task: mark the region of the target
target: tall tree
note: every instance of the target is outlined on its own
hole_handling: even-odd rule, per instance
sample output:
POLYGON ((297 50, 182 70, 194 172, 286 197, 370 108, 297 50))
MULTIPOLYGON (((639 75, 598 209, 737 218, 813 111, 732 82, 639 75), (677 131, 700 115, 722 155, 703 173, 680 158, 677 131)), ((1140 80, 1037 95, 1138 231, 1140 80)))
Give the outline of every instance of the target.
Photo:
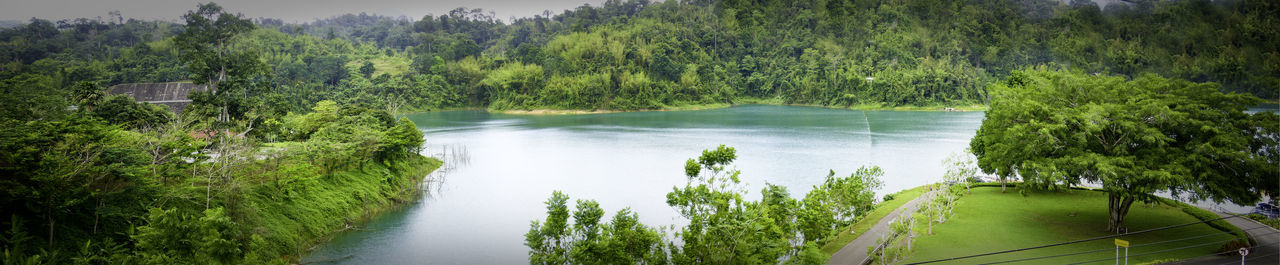
POLYGON ((197 10, 190 11, 183 17, 186 22, 186 29, 175 37, 174 42, 182 51, 181 59, 187 65, 195 83, 207 85, 207 94, 193 95, 193 105, 209 104, 215 107, 215 113, 203 113, 204 115, 215 116, 218 123, 223 126, 228 125, 233 119, 240 118, 247 110, 246 102, 249 98, 247 90, 251 84, 248 79, 263 71, 264 67, 254 52, 232 49, 232 41, 237 35, 250 31, 255 28, 254 24, 240 15, 226 13, 217 3, 198 4, 197 10))
POLYGON ((1222 94, 1214 83, 1195 83, 1149 75, 1132 80, 1111 76, 1097 76, 1061 71, 1031 70, 1014 72, 1007 81, 991 85, 992 107, 970 146, 982 171, 1004 176, 1019 175, 1029 184, 1040 187, 1068 186, 1087 182, 1100 184, 1108 195, 1109 216, 1107 231, 1118 232, 1123 230, 1125 216, 1134 200, 1146 200, 1163 190, 1190 199, 1228 200, 1238 204, 1254 203, 1264 194, 1274 195, 1280 170, 1277 166, 1277 140, 1280 136, 1280 118, 1269 112, 1246 114, 1247 108, 1260 102, 1255 96, 1240 94, 1222 94))

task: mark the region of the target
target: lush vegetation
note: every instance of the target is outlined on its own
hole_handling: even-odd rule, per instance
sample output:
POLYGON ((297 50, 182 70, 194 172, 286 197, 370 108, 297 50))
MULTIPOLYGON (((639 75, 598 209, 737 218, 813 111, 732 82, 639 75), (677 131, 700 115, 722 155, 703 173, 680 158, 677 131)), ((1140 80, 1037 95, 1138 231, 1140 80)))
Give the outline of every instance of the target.
POLYGON ((689 223, 674 234, 679 242, 670 242, 663 231, 638 223, 636 214, 626 209, 620 210, 610 222, 599 223, 604 213, 593 200, 578 200, 576 209, 570 213, 566 204, 568 196, 557 192, 546 202, 548 215, 545 221, 533 221, 524 243, 530 248, 530 262, 537 264, 632 264, 636 263, 659 264, 748 264, 777 263, 824 264, 828 256, 818 248, 847 226, 874 208, 874 190, 882 185, 879 179, 883 173, 878 167, 862 168, 847 177, 835 177, 833 172, 802 199, 791 198, 785 187, 768 184, 761 191, 761 198, 753 202, 743 197, 748 193, 737 177, 742 173, 731 167, 737 151, 723 145, 713 150, 706 150, 696 159, 689 159, 685 166, 688 183, 683 187, 675 187, 667 196, 667 203, 688 219, 689 223))
POLYGON ((555 14, 548 12, 506 22, 478 9, 457 9, 411 21, 365 14, 341 16, 305 24, 286 24, 274 19, 244 20, 205 6, 184 17, 185 25, 161 21, 124 20, 117 13, 105 19, 36 20, 0 31, 0 79, 6 88, 27 89, 44 94, 85 81, 107 84, 192 80, 201 83, 226 81, 226 92, 255 95, 245 99, 266 102, 258 109, 240 107, 223 97, 231 115, 246 112, 261 117, 304 111, 320 99, 397 110, 427 110, 444 108, 630 110, 741 102, 876 107, 985 104, 990 97, 984 88, 988 82, 1005 78, 1014 70, 1039 65, 1129 77, 1150 73, 1197 82, 1219 82, 1223 90, 1253 93, 1264 98, 1280 98, 1280 37, 1276 4, 1266 0, 1133 1, 1101 7, 1087 0, 891 1, 789 1, 785 2, 609 0, 599 7, 585 6, 555 14), (208 70, 235 62, 242 77, 211 75, 208 70))
MULTIPOLYGON (((13 35, 25 30, 54 29, 32 33, 55 40, 85 35, 77 29, 58 31, 40 21, 4 32, 12 45, 38 43, 47 48, 66 48, 57 53, 29 55, 48 51, 23 46, 4 51, 19 55, 5 67, 0 109, 0 205, 0 246, 4 264, 285 264, 321 236, 348 227, 367 214, 412 197, 423 177, 441 162, 418 155, 424 135, 410 120, 396 119, 386 110, 319 100, 311 110, 282 113, 259 95, 278 95, 261 81, 265 68, 254 50, 239 50, 231 41, 251 30, 254 25, 209 3, 185 15, 187 25, 168 45, 183 56, 154 55, 149 61, 178 71, 211 88, 192 95, 193 103, 180 115, 154 105, 135 102, 126 96, 107 96, 100 83, 109 78, 150 78, 131 76, 133 70, 112 72, 95 50, 122 51, 98 41, 130 39, 117 33, 146 31, 145 25, 166 25, 162 23, 98 24, 82 21, 78 25, 100 25, 84 29, 96 35, 100 29, 112 37, 47 42, 13 35)), ((136 41, 134 48, 120 48, 132 55, 151 46, 136 41)), ((150 74, 166 75, 173 72, 158 71, 150 74)))
MULTIPOLYGON (((909 263, 1015 249, 1110 235, 1112 234, 1096 226, 1109 218, 1105 207, 1109 197, 1105 192, 1075 189, 1058 191, 1030 190, 1024 195, 1003 192, 998 187, 972 187, 972 192, 956 202, 953 218, 944 224, 935 226, 931 235, 921 232, 915 239, 911 250, 902 262, 909 263)), ((1231 233, 1240 233, 1239 229, 1229 225, 1230 231, 1204 224, 1120 237, 1130 242, 1130 262, 1141 263, 1159 260, 1167 261, 1207 255, 1218 252, 1219 247, 1240 238, 1231 233), (1186 247, 1176 251, 1162 251, 1186 247)), ((1115 257, 1113 240, 1108 239, 1075 244, 960 260, 959 263, 984 263, 1101 250, 1097 252, 1028 261, 1034 263, 1070 263, 1101 259, 1110 259, 1115 257)), ((1201 221, 1186 213, 1183 208, 1192 207, 1178 202, 1153 201, 1134 207, 1126 224, 1134 231, 1201 221)), ((925 227, 918 227, 916 231, 923 231, 925 227)))
MULTIPOLYGON (((416 155, 424 136, 410 121, 393 118, 399 111, 478 107, 491 109, 634 110, 756 102, 834 106, 914 106, 992 104, 992 110, 972 146, 984 171, 1023 178, 1036 187, 1060 187, 1087 181, 1101 182, 1109 195, 1110 230, 1122 228, 1130 205, 1164 189, 1194 198, 1249 202, 1276 193, 1277 117, 1272 113, 1244 114, 1243 108, 1261 101, 1232 91, 1280 99, 1280 6, 1268 0, 1135 1, 1103 8, 1086 0, 896 1, 607 1, 601 5, 503 22, 477 9, 459 9, 413 21, 366 15, 347 15, 305 24, 286 24, 274 19, 249 20, 209 2, 181 16, 182 22, 125 20, 116 13, 106 19, 41 20, 0 30, 0 222, 4 264, 51 263, 283 263, 313 239, 413 193, 417 179, 439 163, 416 155), (117 83, 186 81, 207 86, 181 114, 107 94, 104 88, 117 83)), ((676 232, 677 244, 623 210, 607 223, 594 201, 582 201, 569 213, 567 196, 555 193, 548 201, 548 219, 534 223, 526 237, 534 263, 720 263, 823 262, 819 247, 871 210, 880 171, 872 167, 838 179, 833 174, 801 199, 792 198, 784 187, 767 185, 759 200, 747 200, 731 163, 736 156, 732 148, 709 150, 685 165, 689 181, 665 199, 691 222, 676 232)), ((950 209, 954 197, 931 197, 925 220, 946 220, 936 209, 950 209)))
POLYGON ((115 117, 129 112, 101 105, 91 111, 84 108, 75 111, 53 110, 44 119, 0 119, 0 166, 3 213, 0 247, 4 249, 4 264, 68 264, 284 263, 319 237, 351 225, 368 213, 414 196, 421 178, 440 163, 416 154, 423 134, 408 120, 396 121, 384 112, 334 107, 333 102, 322 103, 314 113, 286 117, 290 141, 265 145, 261 140, 211 132, 199 124, 124 98, 134 107, 165 118, 158 124, 114 123, 100 116, 115 117))
POLYGON ((1265 195, 1278 194, 1280 169, 1280 118, 1273 112, 1244 113, 1247 108, 1261 101, 1251 95, 1219 93, 1216 84, 1169 79, 1148 75, 1129 80, 1119 77, 1090 75, 1077 72, 1031 70, 1014 72, 1009 79, 991 86, 993 98, 991 108, 971 144, 981 170, 1001 176, 1017 176, 1037 187, 1058 189, 1086 182, 1098 183, 1109 196, 1107 231, 1121 232, 1125 225, 1125 218, 1132 203, 1153 200, 1157 191, 1169 191, 1175 196, 1196 200, 1230 201, 1239 204, 1252 204, 1265 195))

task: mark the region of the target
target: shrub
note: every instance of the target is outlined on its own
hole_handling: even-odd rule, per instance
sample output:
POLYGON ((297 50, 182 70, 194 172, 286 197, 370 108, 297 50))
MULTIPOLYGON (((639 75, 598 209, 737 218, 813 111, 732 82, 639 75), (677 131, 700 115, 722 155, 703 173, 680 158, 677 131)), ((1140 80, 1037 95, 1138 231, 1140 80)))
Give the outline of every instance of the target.
POLYGON ((1206 223, 1214 228, 1222 231, 1231 233, 1241 239, 1247 238, 1244 231, 1225 221, 1220 219, 1218 215, 1211 212, 1188 204, 1165 198, 1156 198, 1160 201, 1168 205, 1180 208, 1184 212, 1194 217, 1199 220, 1204 221, 1213 220, 1206 223))
POLYGON ((1280 229, 1280 220, 1272 219, 1260 214, 1249 214, 1245 216, 1254 220, 1274 228, 1280 229))
POLYGON ((1238 250, 1242 248, 1248 248, 1251 246, 1247 240, 1233 240, 1221 246, 1216 252, 1218 255, 1225 256, 1239 256, 1238 250))

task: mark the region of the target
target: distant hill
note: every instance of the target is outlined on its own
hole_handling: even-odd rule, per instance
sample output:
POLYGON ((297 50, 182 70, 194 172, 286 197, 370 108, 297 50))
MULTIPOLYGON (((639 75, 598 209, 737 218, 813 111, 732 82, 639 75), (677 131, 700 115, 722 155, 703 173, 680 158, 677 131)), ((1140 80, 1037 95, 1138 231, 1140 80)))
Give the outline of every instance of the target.
POLYGON ((19 20, 0 20, 0 29, 4 29, 13 28, 20 26, 24 23, 23 22, 19 20))

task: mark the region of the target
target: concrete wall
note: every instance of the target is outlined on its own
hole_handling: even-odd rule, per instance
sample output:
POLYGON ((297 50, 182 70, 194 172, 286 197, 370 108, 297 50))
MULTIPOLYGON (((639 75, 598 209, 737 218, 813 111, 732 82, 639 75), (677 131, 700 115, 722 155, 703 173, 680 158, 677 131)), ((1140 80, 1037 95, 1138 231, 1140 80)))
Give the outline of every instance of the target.
POLYGON ((196 85, 191 83, 179 82, 170 82, 168 83, 139 83, 121 84, 113 86, 108 89, 108 93, 112 95, 121 94, 131 96, 135 101, 167 105, 174 112, 179 112, 192 102, 188 97, 190 92, 207 89, 204 85, 196 85))

